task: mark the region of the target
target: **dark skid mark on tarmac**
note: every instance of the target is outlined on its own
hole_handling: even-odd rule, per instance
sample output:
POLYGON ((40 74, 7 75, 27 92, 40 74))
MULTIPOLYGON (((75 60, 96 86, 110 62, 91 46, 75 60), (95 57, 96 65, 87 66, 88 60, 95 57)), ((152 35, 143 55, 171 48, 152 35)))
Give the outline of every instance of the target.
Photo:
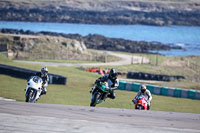
POLYGON ((95 112, 95 110, 93 108, 92 110, 88 110, 91 112, 95 112))

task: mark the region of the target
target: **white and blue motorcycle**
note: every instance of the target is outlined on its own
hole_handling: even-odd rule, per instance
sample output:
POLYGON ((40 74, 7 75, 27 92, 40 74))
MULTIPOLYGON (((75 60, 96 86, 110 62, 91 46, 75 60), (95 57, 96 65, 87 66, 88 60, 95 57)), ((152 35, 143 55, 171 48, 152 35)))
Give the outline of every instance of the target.
POLYGON ((43 82, 41 78, 37 76, 33 76, 28 80, 26 89, 25 90, 25 96, 26 100, 24 101, 28 102, 33 103, 37 101, 40 97, 42 90, 42 84, 43 82))

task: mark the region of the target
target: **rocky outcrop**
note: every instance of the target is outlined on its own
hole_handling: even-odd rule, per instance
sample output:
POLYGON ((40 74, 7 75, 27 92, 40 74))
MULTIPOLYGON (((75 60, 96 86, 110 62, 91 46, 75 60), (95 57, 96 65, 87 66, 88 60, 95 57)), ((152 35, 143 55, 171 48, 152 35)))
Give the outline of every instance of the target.
MULTIPOLYGON (((123 39, 109 38, 99 35, 93 34, 95 35, 89 35, 82 38, 84 39, 82 39, 85 43, 88 48, 99 49, 103 50, 118 51, 134 53, 150 53, 150 50, 164 50, 177 49, 182 48, 180 47, 173 47, 163 44, 159 42, 153 42, 139 41, 135 41, 127 40, 123 39)), ((79 40, 77 39, 81 37, 72 37, 75 39, 79 40)))
POLYGON ((179 46, 172 46, 163 44, 159 42, 152 42, 138 41, 134 41, 122 39, 114 38, 110 38, 100 35, 95 35, 97 34, 92 35, 82 36, 78 34, 69 34, 50 32, 39 32, 35 33, 35 32, 19 30, 7 29, 0 29, 0 32, 5 33, 17 34, 34 35, 44 35, 57 36, 61 36, 65 38, 69 38, 72 39, 80 41, 78 42, 83 42, 87 48, 101 50, 118 51, 134 53, 151 53, 150 50, 162 50, 179 49, 183 49, 179 46))
POLYGON ((19 0, 21 1, 13 0, 4 0, 0 2, 0 20, 15 21, 47 22, 73 23, 98 24, 134 24, 157 25, 185 25, 200 26, 200 2, 196 1, 182 1, 180 2, 175 0, 173 1, 146 1, 148 2, 140 1, 125 1, 121 0, 117 1, 113 0, 107 0, 99 1, 89 0, 85 1, 79 0, 60 0, 40 1, 35 1, 19 0))
POLYGON ((72 39, 80 41, 78 42, 83 42, 87 48, 94 49, 102 50, 117 51, 127 52, 134 53, 151 53, 150 50, 164 50, 177 49, 181 49, 181 47, 177 46, 172 46, 163 44, 159 42, 152 42, 138 41, 134 41, 122 39, 114 38, 110 38, 100 35, 95 34, 93 35, 82 36, 78 34, 69 34, 50 32, 39 32, 35 33, 35 32, 19 30, 7 29, 0 29, 0 32, 5 33, 17 34, 40 35, 60 36, 61 36, 65 38, 69 38, 72 39))
POLYGON ((9 58, 13 58, 22 59, 26 58, 37 59, 76 59, 87 60, 88 56, 89 58, 90 56, 84 43, 76 40, 59 37, 46 36, 40 35, 41 36, 26 35, 22 35, 4 34, 0 34, 0 45, 5 46, 1 48, 3 48, 7 51, 8 55, 9 58))

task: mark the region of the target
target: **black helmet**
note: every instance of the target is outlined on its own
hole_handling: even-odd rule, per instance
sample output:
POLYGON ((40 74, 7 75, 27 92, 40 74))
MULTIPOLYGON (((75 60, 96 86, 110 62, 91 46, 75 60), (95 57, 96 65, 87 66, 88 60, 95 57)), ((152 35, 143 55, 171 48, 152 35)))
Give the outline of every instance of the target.
POLYGON ((145 85, 142 85, 141 84, 140 89, 143 94, 146 90, 146 86, 145 85))
POLYGON ((41 73, 45 76, 47 76, 48 72, 48 68, 47 67, 43 67, 41 70, 41 73))
POLYGON ((110 72, 109 74, 110 78, 114 79, 117 78, 117 74, 118 74, 116 70, 112 68, 111 67, 110 72))

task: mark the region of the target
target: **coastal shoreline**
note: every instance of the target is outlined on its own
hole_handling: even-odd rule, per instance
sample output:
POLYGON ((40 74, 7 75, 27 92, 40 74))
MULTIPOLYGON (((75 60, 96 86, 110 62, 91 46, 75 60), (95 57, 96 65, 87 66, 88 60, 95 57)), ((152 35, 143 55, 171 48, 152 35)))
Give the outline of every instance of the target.
POLYGON ((183 50, 183 48, 179 46, 172 46, 164 44, 160 42, 153 42, 141 41, 137 41, 127 40, 119 38, 112 38, 106 37, 102 35, 95 34, 91 34, 84 36, 83 36, 79 34, 68 34, 53 32, 42 31, 40 32, 34 32, 29 30, 25 31, 21 29, 22 30, 12 29, 0 29, 0 33, 8 34, 25 35, 45 35, 61 37, 67 38, 74 39, 85 44, 87 48, 92 49, 102 50, 113 51, 125 52, 134 53, 147 53, 152 54, 152 52, 150 51, 157 50, 173 50, 171 49, 183 50))

